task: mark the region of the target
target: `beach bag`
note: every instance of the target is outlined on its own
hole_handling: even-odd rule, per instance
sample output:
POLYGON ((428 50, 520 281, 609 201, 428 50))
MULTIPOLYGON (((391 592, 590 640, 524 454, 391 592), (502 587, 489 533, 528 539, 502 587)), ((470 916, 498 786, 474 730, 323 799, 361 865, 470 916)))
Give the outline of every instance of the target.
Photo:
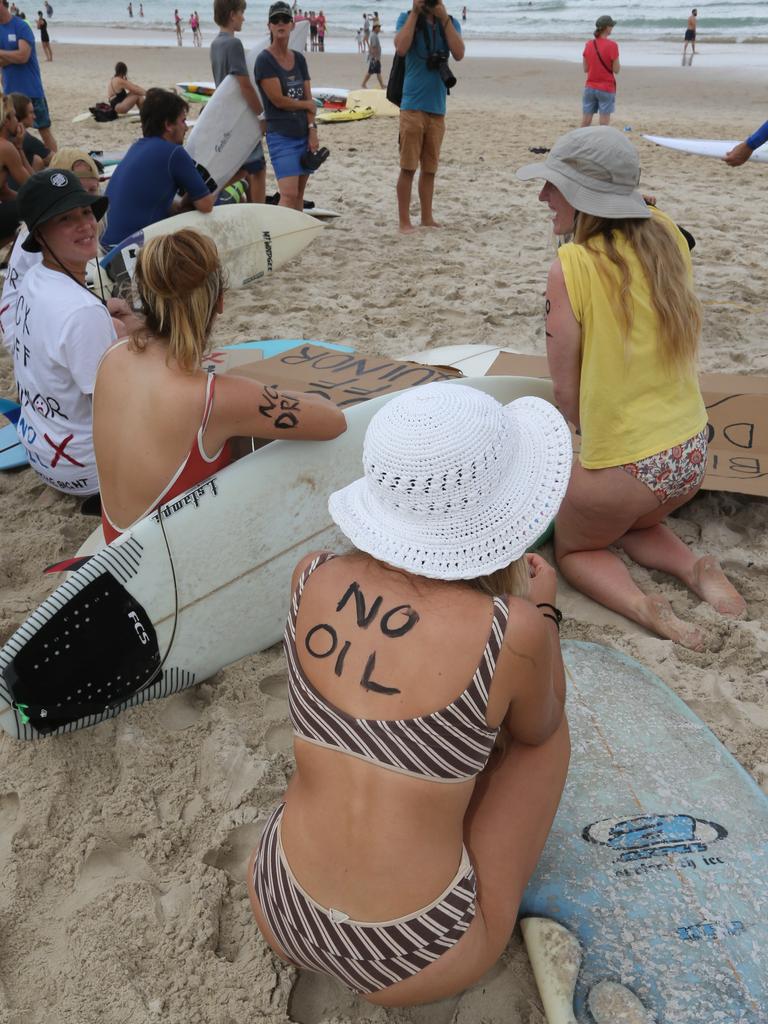
POLYGON ((397 107, 401 106, 403 92, 405 72, 405 58, 395 53, 391 67, 386 89, 386 98, 397 107))
POLYGON ((105 122, 112 121, 118 118, 118 112, 108 103, 104 102, 100 102, 89 108, 92 115, 97 122, 105 122))

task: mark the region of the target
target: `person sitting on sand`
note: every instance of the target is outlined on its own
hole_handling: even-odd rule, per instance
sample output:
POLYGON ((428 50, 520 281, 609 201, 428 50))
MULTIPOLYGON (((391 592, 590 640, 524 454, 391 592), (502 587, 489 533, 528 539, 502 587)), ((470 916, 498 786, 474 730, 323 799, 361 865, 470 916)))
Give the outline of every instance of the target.
POLYGON ((109 200, 85 191, 75 173, 51 168, 33 174, 18 191, 19 210, 30 233, 22 244, 27 253, 42 252, 42 260, 27 270, 16 293, 11 342, 21 412, 17 428, 31 465, 45 483, 64 492, 86 497, 99 491, 93 449, 91 399, 98 363, 103 353, 126 328, 123 319, 113 320, 110 314, 131 320, 132 314, 124 300, 110 299, 106 306, 89 291, 85 284, 86 264, 97 255, 97 222, 104 214, 109 200))
POLYGON ((17 119, 23 131, 21 142, 22 150, 32 172, 44 169, 50 163, 52 152, 42 141, 29 130, 34 125, 35 115, 34 107, 31 99, 23 93, 10 93, 9 97, 13 103, 17 119))
POLYGON ((504 405, 461 383, 431 383, 394 397, 372 418, 363 443, 364 477, 330 496, 330 515, 356 550, 341 556, 319 551, 301 560, 293 573, 293 595, 285 637, 296 771, 249 864, 247 883, 257 924, 274 952, 294 965, 332 976, 377 1005, 400 1006, 439 1000, 471 986, 495 963, 509 942, 523 891, 542 850, 565 783, 569 753, 555 573, 542 557, 525 553, 555 513, 568 483, 572 443, 564 420, 551 404, 532 396, 504 405))
POLYGON ((581 434, 581 457, 574 463, 570 485, 556 521, 555 548, 559 568, 571 585, 595 600, 660 635, 695 649, 704 648, 705 633, 675 616, 666 598, 642 593, 611 546, 619 547, 639 565, 673 574, 724 616, 742 616, 746 605, 710 554, 699 559, 662 520, 696 495, 705 473, 707 454, 707 415, 695 373, 702 312, 693 289, 689 245, 669 217, 649 207, 636 188, 641 173, 637 151, 621 132, 609 127, 581 128, 560 137, 543 163, 524 166, 516 175, 523 180, 546 179, 538 198, 552 210, 555 234, 573 233, 573 241, 560 247, 549 272, 546 297, 546 329, 549 366, 558 406, 581 434))
MULTIPOLYGON (((42 260, 41 251, 29 252, 23 247, 28 235, 27 227, 22 223, 19 228, 4 277, 2 296, 0 300, 0 322, 6 347, 11 349, 15 324, 16 306, 16 295, 28 270, 42 260)), ((98 169, 92 157, 83 151, 72 148, 64 148, 52 154, 51 167, 72 171, 77 175, 84 190, 92 195, 100 195, 98 169)))
POLYGON ((14 105, 9 96, 0 96, 0 110, 2 114, 0 125, 0 245, 7 245, 12 241, 20 223, 21 217, 19 210, 16 191, 11 186, 11 182, 16 188, 30 177, 31 170, 19 146, 19 127, 14 105))
POLYGON ((223 311, 224 280, 215 242, 189 229, 150 240, 139 252, 133 283, 145 321, 139 329, 111 349, 99 367, 94 396, 94 441, 102 501, 103 530, 108 543, 159 506, 211 476, 231 461, 229 439, 239 436, 296 440, 329 440, 346 430, 345 414, 323 397, 282 391, 244 377, 207 374, 201 367, 216 316, 223 311))
POLYGON ((106 248, 114 246, 129 235, 173 214, 194 208, 206 214, 213 209, 215 198, 183 145, 187 128, 186 119, 188 104, 178 94, 159 88, 152 88, 147 91, 141 109, 142 138, 133 143, 111 177, 106 191, 111 203, 107 225, 102 242, 106 248), (173 201, 179 191, 186 193, 182 201, 173 201))
POLYGON ((107 91, 107 101, 119 115, 126 113, 135 107, 140 108, 146 95, 146 90, 128 79, 128 68, 124 62, 117 62, 114 69, 114 75, 109 81, 107 91))

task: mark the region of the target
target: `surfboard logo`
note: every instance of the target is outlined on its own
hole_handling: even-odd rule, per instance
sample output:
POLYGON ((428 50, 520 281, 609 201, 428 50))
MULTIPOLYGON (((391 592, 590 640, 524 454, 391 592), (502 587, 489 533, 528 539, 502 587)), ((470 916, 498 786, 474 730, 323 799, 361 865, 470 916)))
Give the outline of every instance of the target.
POLYGON ((698 819, 686 814, 646 815, 623 819, 615 818, 598 821, 584 828, 582 838, 587 842, 606 846, 620 853, 619 861, 633 861, 674 854, 687 854, 706 851, 710 845, 725 838, 729 834, 724 827, 714 822, 698 819))

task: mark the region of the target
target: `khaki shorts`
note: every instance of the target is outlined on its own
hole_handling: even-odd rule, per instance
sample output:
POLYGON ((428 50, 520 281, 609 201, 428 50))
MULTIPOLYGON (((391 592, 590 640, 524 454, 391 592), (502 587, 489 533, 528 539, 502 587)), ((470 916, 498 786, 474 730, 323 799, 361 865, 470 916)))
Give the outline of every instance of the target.
POLYGON ((441 145, 445 131, 445 116, 420 111, 400 110, 399 144, 401 169, 414 172, 420 165, 422 172, 434 174, 438 167, 441 145))

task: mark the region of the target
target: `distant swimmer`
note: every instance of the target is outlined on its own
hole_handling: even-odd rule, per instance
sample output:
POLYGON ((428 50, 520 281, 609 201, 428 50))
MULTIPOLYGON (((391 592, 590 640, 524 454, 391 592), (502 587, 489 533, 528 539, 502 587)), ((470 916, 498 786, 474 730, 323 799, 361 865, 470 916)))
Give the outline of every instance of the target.
POLYGON ((692 66, 692 59, 696 52, 695 47, 698 11, 695 7, 688 18, 684 39, 684 45, 682 57, 682 65, 686 66, 686 52, 690 42, 691 47, 691 53, 687 62, 688 66, 692 66))
POLYGON ((767 121, 744 141, 738 144, 726 154, 723 158, 725 162, 734 167, 740 166, 749 160, 755 150, 764 145, 768 140, 768 121, 767 121))

